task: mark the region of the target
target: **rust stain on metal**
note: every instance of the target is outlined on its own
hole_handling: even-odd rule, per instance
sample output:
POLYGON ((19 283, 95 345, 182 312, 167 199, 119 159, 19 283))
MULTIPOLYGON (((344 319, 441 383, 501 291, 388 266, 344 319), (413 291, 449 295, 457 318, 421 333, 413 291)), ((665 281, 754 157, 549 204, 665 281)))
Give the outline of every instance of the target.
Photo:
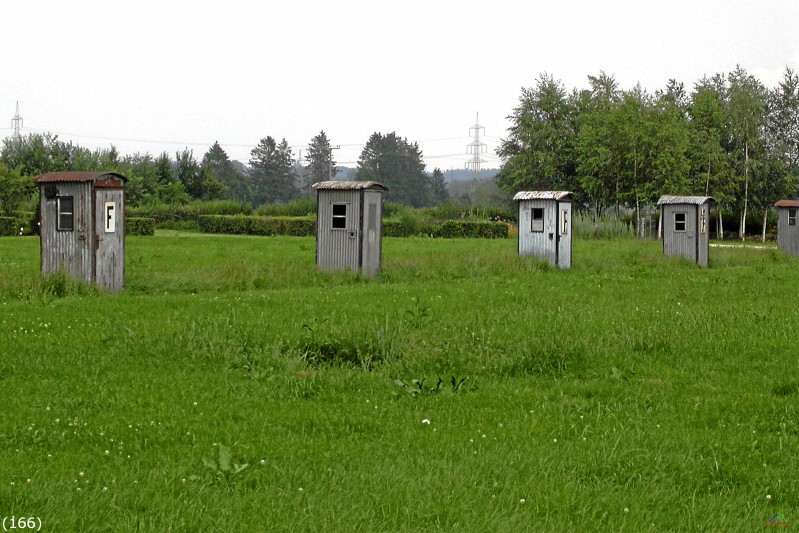
POLYGON ((558 200, 556 201, 570 200, 573 193, 566 191, 520 191, 514 196, 513 201, 540 200, 558 200))
POLYGON ((664 195, 660 197, 657 203, 658 206, 663 205, 685 204, 696 205, 702 205, 706 203, 715 201, 714 197, 704 196, 684 196, 664 195))
POLYGON ((63 172, 55 172, 47 173, 39 176, 34 180, 39 183, 76 182, 95 182, 95 186, 102 187, 118 187, 125 183, 128 179, 123 176, 114 172, 86 172, 67 171, 63 172))
POLYGON ((369 189, 387 191, 390 189, 379 183, 374 181, 351 181, 337 180, 335 181, 325 181, 316 183, 312 185, 313 188, 319 190, 356 190, 369 189))

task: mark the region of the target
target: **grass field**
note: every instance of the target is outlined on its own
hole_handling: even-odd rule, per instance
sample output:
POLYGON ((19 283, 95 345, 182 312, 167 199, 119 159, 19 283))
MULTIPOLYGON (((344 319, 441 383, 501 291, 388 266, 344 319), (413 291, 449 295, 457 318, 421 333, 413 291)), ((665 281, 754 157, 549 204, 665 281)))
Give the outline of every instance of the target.
POLYGON ((128 237, 126 290, 117 295, 102 294, 62 278, 39 281, 38 238, 0 238, 0 517, 37 517, 44 532, 195 531, 760 531, 774 515, 799 524, 799 307, 790 298, 799 293, 799 262, 776 250, 712 249, 710 269, 663 257, 658 242, 577 240, 572 271, 559 271, 529 258, 517 258, 514 240, 384 239, 383 272, 378 279, 314 271, 314 239, 239 237, 160 232, 154 237, 128 237))

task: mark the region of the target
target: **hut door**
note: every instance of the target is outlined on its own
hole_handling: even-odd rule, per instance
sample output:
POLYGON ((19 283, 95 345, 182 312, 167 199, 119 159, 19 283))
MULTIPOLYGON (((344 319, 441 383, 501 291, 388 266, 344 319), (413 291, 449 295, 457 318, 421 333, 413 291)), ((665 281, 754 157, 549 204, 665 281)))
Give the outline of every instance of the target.
POLYGON ((124 276, 124 228, 123 219, 124 215, 122 202, 123 198, 123 193, 122 189, 96 188, 95 193, 94 241, 95 245, 94 255, 96 284, 100 287, 109 290, 117 290, 122 287, 124 276))
POLYGON ((382 193, 370 191, 365 191, 364 194, 363 228, 364 232, 363 237, 363 243, 362 268, 364 274, 371 276, 377 275, 380 269, 382 240, 382 193))
POLYGON ((557 266, 563 269, 567 269, 571 267, 571 243, 572 223, 571 219, 572 211, 570 202, 557 203, 558 214, 557 217, 558 222, 557 235, 557 266))

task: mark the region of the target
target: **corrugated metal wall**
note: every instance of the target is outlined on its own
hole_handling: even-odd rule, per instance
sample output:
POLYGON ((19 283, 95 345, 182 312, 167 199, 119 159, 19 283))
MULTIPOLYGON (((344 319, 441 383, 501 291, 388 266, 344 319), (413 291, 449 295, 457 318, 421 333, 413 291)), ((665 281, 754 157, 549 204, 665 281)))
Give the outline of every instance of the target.
POLYGON ((95 190, 95 249, 95 278, 98 286, 109 291, 118 291, 124 286, 124 248, 125 244, 124 193, 122 189, 99 188, 95 190), (114 217, 113 231, 109 231, 107 224, 109 215, 114 217), (107 211, 107 206, 110 202, 114 212, 110 215, 107 211))
POLYGON ((710 223, 708 203, 699 205, 689 204, 669 204, 663 205, 663 247, 665 255, 674 256, 680 256, 704 266, 708 266, 709 231, 710 223), (684 217, 684 230, 677 230, 677 217, 681 213, 684 217))
POLYGON ((518 248, 520 256, 532 255, 546 261, 556 266, 558 221, 557 202, 553 200, 536 199, 519 201, 519 215, 518 248), (543 209, 543 223, 535 229, 541 229, 541 231, 533 231, 533 209, 543 209))
POLYGON ((777 242, 780 249, 793 256, 799 256, 799 222, 793 226, 789 226, 789 209, 795 210, 799 216, 799 209, 795 208, 782 207, 778 207, 777 210, 778 217, 777 242))
POLYGON ((379 272, 381 267, 382 249, 382 192, 374 190, 364 190, 363 198, 364 200, 363 215, 364 221, 363 225, 364 237, 363 241, 362 266, 363 273, 368 276, 376 276, 379 272))
POLYGON ((558 224, 558 251, 557 266, 562 269, 567 269, 571 268, 572 256, 572 206, 571 202, 557 202, 558 224))
POLYGON ((701 266, 707 267, 709 263, 710 218, 710 204, 706 203, 698 206, 697 213, 698 218, 696 231, 697 233, 697 263, 701 266))
POLYGON ((73 196, 74 226, 73 231, 61 231, 57 229, 57 202, 55 198, 48 199, 42 190, 40 203, 41 209, 41 272, 46 275, 55 273, 62 269, 71 277, 93 283, 93 234, 91 225, 92 195, 92 187, 90 182, 56 183, 57 196, 73 196))
POLYGON ((317 267, 321 269, 345 269, 358 270, 360 266, 361 214, 362 190, 319 190, 317 198, 317 267), (346 204, 346 228, 342 229, 333 228, 333 204, 346 204))

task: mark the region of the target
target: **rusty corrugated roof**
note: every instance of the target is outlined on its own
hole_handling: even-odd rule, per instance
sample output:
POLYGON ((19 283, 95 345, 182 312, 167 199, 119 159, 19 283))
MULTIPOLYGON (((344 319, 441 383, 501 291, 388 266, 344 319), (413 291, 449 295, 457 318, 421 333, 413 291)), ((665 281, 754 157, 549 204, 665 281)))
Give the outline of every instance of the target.
POLYGON ((684 196, 664 195, 660 197, 657 203, 658 206, 663 205, 683 204, 700 205, 710 202, 714 202, 716 200, 712 197, 706 196, 684 196))
POLYGON ((791 208, 799 207, 799 200, 781 200, 775 203, 776 207, 793 207, 791 208))
POLYGON ((47 173, 39 176, 34 180, 38 183, 73 182, 82 182, 97 181, 107 177, 112 178, 120 179, 127 182, 127 178, 120 174, 113 172, 104 172, 100 171, 90 172, 65 171, 63 172, 55 172, 47 173))
POLYGON ((332 181, 325 181, 316 183, 312 185, 313 188, 319 190, 349 190, 374 189, 388 191, 388 188, 377 182, 373 181, 354 181, 334 180, 332 181))
POLYGON ((514 201, 532 200, 571 200, 572 193, 568 191, 519 191, 513 198, 514 201))

